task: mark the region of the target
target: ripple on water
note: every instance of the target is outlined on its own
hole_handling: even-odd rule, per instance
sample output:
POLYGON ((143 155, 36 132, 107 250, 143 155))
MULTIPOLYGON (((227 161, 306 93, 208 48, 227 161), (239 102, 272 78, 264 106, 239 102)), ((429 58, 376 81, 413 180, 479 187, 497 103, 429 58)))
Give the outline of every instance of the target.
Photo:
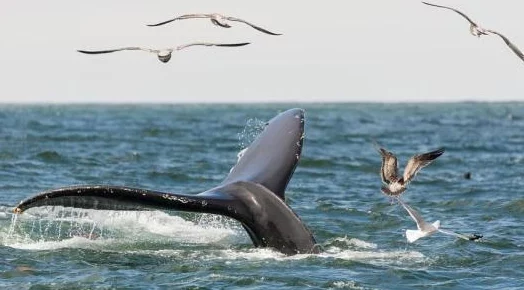
POLYGON ((513 215, 522 216, 524 216, 524 199, 515 199, 504 204, 503 208, 509 213, 513 215))
POLYGON ((211 216, 170 212, 78 212, 65 209, 30 211, 20 215, 11 234, 12 207, 35 192, 72 184, 107 183, 185 193, 209 188, 219 183, 237 160, 237 153, 254 138, 270 118, 292 105, 233 105, 17 106, 0 106, 1 167, 0 223, 0 288, 48 288, 59 289, 82 288, 220 288, 299 289, 307 288, 402 289, 427 287, 513 289, 523 289, 524 205, 520 196, 524 183, 519 167, 523 162, 524 105, 519 103, 499 104, 465 104, 306 104, 306 135, 301 160, 287 190, 288 203, 310 228, 325 251, 318 255, 299 255, 288 257, 269 249, 255 249, 240 223, 211 216), (428 220, 439 219, 453 231, 480 231, 485 237, 482 242, 473 243, 436 234, 408 245, 402 233, 415 225, 402 208, 390 203, 380 192, 380 158, 370 141, 376 140, 398 155, 401 168, 412 154, 444 145, 447 152, 434 163, 423 169, 410 185, 406 200, 428 220), (471 180, 463 179, 465 172, 471 172, 471 180), (26 272, 23 265, 35 270, 26 272), (394 134, 401 128, 405 134, 394 134))
POLYGON ((64 160, 62 156, 57 152, 53 150, 49 150, 51 151, 45 151, 39 152, 36 156, 36 158, 42 161, 52 163, 56 163, 61 162, 64 160))

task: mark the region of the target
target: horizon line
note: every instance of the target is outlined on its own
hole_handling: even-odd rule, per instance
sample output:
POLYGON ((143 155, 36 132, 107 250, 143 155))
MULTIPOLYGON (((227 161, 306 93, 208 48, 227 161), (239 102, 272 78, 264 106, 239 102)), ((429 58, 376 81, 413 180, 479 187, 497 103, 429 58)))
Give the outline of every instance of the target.
POLYGON ((420 100, 412 101, 408 100, 380 101, 371 100, 363 101, 359 100, 351 101, 331 101, 327 100, 323 101, 295 101, 291 100, 287 101, 239 101, 187 101, 189 102, 155 101, 40 101, 36 102, 28 101, 4 101, 0 100, 0 105, 265 105, 288 104, 449 104, 472 103, 524 103, 524 100, 466 100, 427 100, 429 101, 420 100))

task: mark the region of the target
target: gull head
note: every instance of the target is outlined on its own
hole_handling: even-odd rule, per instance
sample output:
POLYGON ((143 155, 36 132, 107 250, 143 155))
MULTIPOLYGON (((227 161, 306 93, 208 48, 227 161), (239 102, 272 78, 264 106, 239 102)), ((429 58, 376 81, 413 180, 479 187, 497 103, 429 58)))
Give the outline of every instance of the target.
POLYGON ((161 52, 157 54, 158 58, 161 62, 166 63, 171 59, 172 52, 168 51, 170 52, 161 52))
POLYGON ((476 233, 472 234, 469 238, 468 236, 469 240, 473 241, 483 238, 483 235, 481 234, 476 233))
POLYGON ((226 19, 221 15, 216 13, 212 15, 210 21, 215 25, 226 28, 230 28, 231 27, 228 23, 227 25, 226 19))
POLYGON ((483 35, 488 35, 487 30, 483 28, 476 25, 471 24, 470 29, 470 33, 474 36, 475 36, 479 37, 483 35))

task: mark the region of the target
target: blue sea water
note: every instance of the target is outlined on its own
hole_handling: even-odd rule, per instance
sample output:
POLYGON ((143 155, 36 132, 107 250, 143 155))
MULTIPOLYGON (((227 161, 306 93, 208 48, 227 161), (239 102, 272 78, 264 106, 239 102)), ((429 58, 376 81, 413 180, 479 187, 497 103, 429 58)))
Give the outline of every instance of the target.
POLYGON ((268 289, 442 289, 523 289, 524 282, 524 103, 459 103, 455 104, 303 104, 239 105, 0 105, 0 289, 226 289, 245 288, 268 289), (306 135, 302 157, 286 192, 286 201, 308 226, 324 249, 322 254, 287 256, 270 249, 254 249, 248 236, 236 221, 216 216, 165 211, 119 212, 46 207, 31 209, 16 217, 11 212, 19 201, 44 190, 77 184, 111 184, 182 193, 197 193, 219 184, 236 162, 238 152, 252 141, 270 118, 292 106, 306 109, 306 135), (409 156, 443 146, 447 152, 419 173, 404 196, 404 201, 419 211, 427 221, 440 220, 443 228, 467 234, 482 233, 485 237, 479 242, 466 241, 438 233, 408 245, 404 235, 405 229, 415 229, 415 225, 405 211, 380 192, 380 157, 372 145, 374 139, 398 155, 401 172, 409 156), (464 179, 465 172, 471 172, 471 179, 464 179))

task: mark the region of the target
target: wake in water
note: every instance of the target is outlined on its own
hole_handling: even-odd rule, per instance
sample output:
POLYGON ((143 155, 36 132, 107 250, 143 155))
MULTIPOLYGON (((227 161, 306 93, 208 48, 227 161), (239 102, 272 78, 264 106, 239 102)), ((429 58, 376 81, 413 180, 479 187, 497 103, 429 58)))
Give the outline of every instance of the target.
POLYGON ((206 214, 194 215, 192 220, 187 217, 174 216, 160 211, 103 211, 57 207, 42 207, 30 210, 23 215, 11 214, 11 223, 4 222, 0 230, 4 235, 2 242, 4 246, 20 249, 41 251, 68 248, 89 249, 107 251, 114 251, 132 254, 168 257, 185 257, 204 261, 215 260, 247 260, 251 261, 264 260, 299 260, 312 258, 323 259, 336 259, 361 262, 376 265, 406 263, 426 263, 426 258, 421 253, 412 251, 385 251, 378 249, 377 245, 362 240, 344 237, 329 240, 321 246, 326 250, 320 254, 303 254, 288 256, 275 250, 266 248, 251 248, 249 239, 239 224, 235 221, 221 216, 206 214), (201 245, 210 245, 214 247, 201 248, 201 245))
POLYGON ((328 240, 323 246, 324 250, 321 254, 299 254, 290 256, 269 248, 253 248, 203 249, 197 252, 183 249, 139 250, 126 251, 126 253, 141 254, 173 258, 177 258, 189 256, 192 259, 204 262, 210 262, 216 260, 233 261, 237 260, 254 261, 264 261, 268 260, 277 261, 291 261, 317 259, 323 261, 339 260, 344 261, 356 261, 362 263, 374 265, 410 265, 425 264, 429 261, 422 253, 415 251, 398 250, 396 251, 386 251, 379 249, 377 245, 372 243, 353 238, 343 237, 328 240))

